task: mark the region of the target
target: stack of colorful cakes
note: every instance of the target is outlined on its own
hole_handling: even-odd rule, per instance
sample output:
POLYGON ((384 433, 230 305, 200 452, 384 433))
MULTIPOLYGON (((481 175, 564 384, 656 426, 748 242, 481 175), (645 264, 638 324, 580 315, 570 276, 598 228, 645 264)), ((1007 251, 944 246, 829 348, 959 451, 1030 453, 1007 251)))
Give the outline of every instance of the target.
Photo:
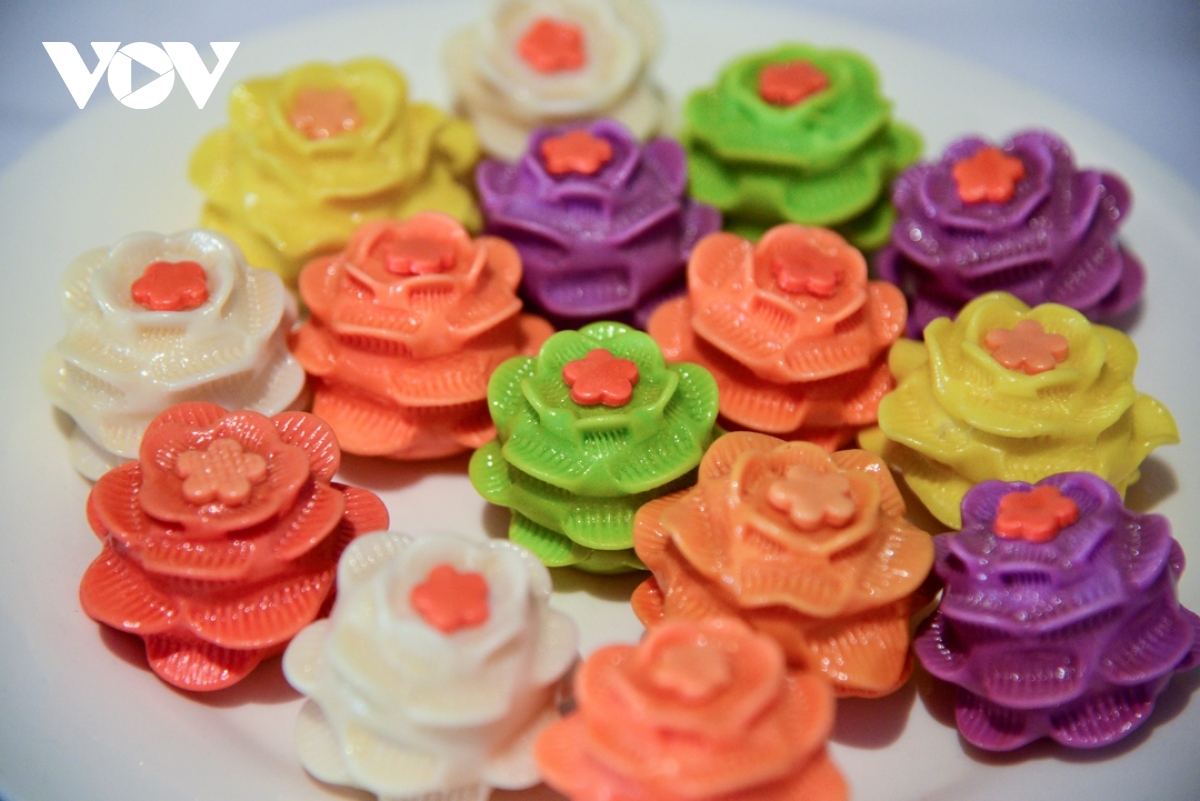
POLYGON ((571 327, 600 319, 630 321, 640 327, 663 296, 682 291, 686 264, 693 247, 701 237, 720 229, 722 215, 713 207, 692 201, 686 194, 687 174, 685 151, 673 140, 657 138, 643 146, 620 123, 604 120, 584 126, 537 130, 518 164, 487 160, 479 166, 477 180, 488 233, 504 237, 516 245, 524 263, 523 293, 539 310, 571 327))
POLYGON ((536 358, 514 358, 497 368, 488 387, 488 399, 498 438, 477 451, 470 464, 471 483, 489 501, 513 509, 509 538, 529 548, 550 567, 572 565, 591 572, 619 572, 643 567, 632 551, 634 514, 643 503, 694 483, 694 470, 713 438, 718 389, 710 373, 692 364, 667 365, 651 337, 616 323, 595 323, 577 331, 560 332, 549 339, 536 358))
POLYGON ((480 446, 495 436, 485 403, 489 375, 507 358, 534 351, 553 331, 543 319, 518 313, 521 305, 515 294, 521 272, 519 255, 507 242, 487 237, 472 240, 461 225, 447 216, 427 212, 405 222, 379 221, 358 228, 344 253, 312 262, 301 275, 300 291, 313 316, 293 337, 291 349, 313 379, 314 413, 330 423, 346 452, 404 459, 438 458, 480 446))
POLYGON ((875 68, 861 55, 845 50, 826 50, 799 44, 786 44, 771 50, 747 55, 726 66, 714 87, 695 92, 686 102, 684 142, 688 149, 692 195, 719 208, 739 232, 754 236, 769 226, 785 221, 835 228, 856 246, 870 251, 887 243, 895 215, 887 194, 893 176, 920 156, 920 138, 914 131, 892 119, 890 102, 881 94, 875 68))
POLYGON ((206 197, 200 224, 226 234, 239 245, 252 265, 276 271, 293 287, 300 269, 311 259, 343 248, 355 228, 367 220, 408 217, 422 211, 439 211, 455 217, 475 231, 480 215, 468 183, 480 149, 472 127, 425 103, 410 102, 405 78, 388 63, 369 57, 337 65, 315 62, 300 66, 280 76, 247 80, 232 91, 229 106, 230 125, 208 135, 191 156, 188 176, 206 197))
POLYGON ((912 304, 908 333, 916 338, 934 318, 955 315, 970 300, 989 291, 1007 291, 1030 305, 1052 302, 1074 307, 1093 320, 1111 319, 1131 309, 1141 297, 1146 277, 1140 261, 1118 241, 1118 230, 1130 211, 1131 193, 1123 181, 1113 174, 1077 169, 1068 144, 1047 131, 1025 131, 998 147, 973 136, 953 142, 937 163, 921 163, 905 171, 895 182, 892 198, 899 215, 889 246, 880 252, 876 261, 881 277, 902 287, 912 304))
POLYGON ((865 258, 833 231, 789 224, 771 229, 756 246, 732 233, 710 235, 697 246, 688 266, 689 296, 662 303, 649 320, 648 331, 671 361, 694 361, 712 372, 719 386, 722 425, 815 442, 830 450, 848 443, 858 430, 875 424, 879 402, 895 385, 887 364, 887 349, 904 331, 905 301, 898 289, 883 282, 868 282, 865 258))

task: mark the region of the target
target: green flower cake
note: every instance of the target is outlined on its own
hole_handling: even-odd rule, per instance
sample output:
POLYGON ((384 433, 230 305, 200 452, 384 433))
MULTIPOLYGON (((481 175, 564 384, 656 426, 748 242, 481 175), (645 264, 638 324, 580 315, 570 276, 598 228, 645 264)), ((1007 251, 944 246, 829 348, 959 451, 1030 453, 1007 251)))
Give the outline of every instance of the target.
POLYGON ((891 103, 880 94, 878 75, 869 60, 846 50, 826 50, 800 44, 787 44, 733 61, 722 72, 715 86, 693 93, 686 103, 684 143, 688 150, 691 193, 697 200, 717 206, 726 216, 726 227, 752 238, 781 221, 835 229, 859 249, 873 250, 887 243, 895 216, 887 191, 893 177, 920 156, 921 142, 914 130, 891 119, 891 103))
POLYGON ((489 406, 498 437, 475 452, 470 465, 471 484, 490 502, 512 509, 509 538, 534 552, 549 567, 573 566, 597 574, 645 569, 632 550, 634 514, 643 503, 694 483, 696 466, 713 439, 718 406, 717 387, 711 373, 691 363, 667 365, 659 348, 648 335, 616 323, 598 322, 577 331, 562 331, 548 339, 537 356, 508 359, 492 375, 488 389, 489 406))

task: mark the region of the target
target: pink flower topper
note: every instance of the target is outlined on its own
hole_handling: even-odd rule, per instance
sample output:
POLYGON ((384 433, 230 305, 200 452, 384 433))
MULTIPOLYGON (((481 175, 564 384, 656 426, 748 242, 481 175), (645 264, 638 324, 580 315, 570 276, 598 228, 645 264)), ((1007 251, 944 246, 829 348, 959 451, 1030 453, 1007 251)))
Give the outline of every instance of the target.
POLYGON ((1020 538, 1035 543, 1047 542, 1057 536, 1060 531, 1078 520, 1079 512, 1077 504, 1071 499, 1063 495, 1058 488, 1050 485, 1043 485, 1026 492, 1017 491, 1009 493, 1001 498, 993 527, 996 534, 1004 538, 1020 538))
POLYGON ((517 48, 519 56, 533 69, 544 74, 578 70, 586 64, 587 56, 582 29, 576 25, 549 17, 537 18, 519 40, 517 48))
POLYGON ((665 649, 649 670, 649 679, 654 686, 689 702, 700 703, 712 697, 729 686, 733 680, 733 668, 726 653, 722 650, 693 643, 679 643, 665 649))
POLYGON ((843 261, 846 255, 841 252, 829 255, 813 245, 809 247, 780 249, 774 253, 771 266, 772 272, 779 287, 789 294, 806 294, 819 298, 830 298, 836 293, 844 277, 843 261))
POLYGON ((828 473, 817 471, 805 465, 796 464, 788 468, 784 478, 776 480, 768 488, 767 501, 776 510, 787 515, 795 527, 803 531, 815 531, 824 526, 839 528, 846 525, 854 516, 856 509, 851 493, 851 485, 846 476, 838 473, 828 473))
POLYGON ((766 102, 777 106, 788 107, 796 105, 811 96, 828 88, 830 82, 828 76, 814 65, 807 61, 797 60, 788 62, 768 65, 760 71, 758 89, 760 97, 766 102))
POLYGON ((957 162, 951 169, 960 200, 969 204, 985 202, 1004 203, 1012 199, 1016 186, 1025 176, 1025 165, 1019 158, 1006 155, 998 147, 982 147, 971 156, 957 162))
POLYGON ((593 175, 605 166, 613 157, 613 149, 611 143, 606 139, 596 136, 586 129, 576 129, 565 134, 545 139, 541 144, 541 153, 546 170, 553 175, 559 176, 571 173, 586 175, 593 175))
POLYGON ((1053 369, 1069 356, 1069 342, 1065 336, 1047 333, 1038 321, 1030 319, 1020 320, 1013 329, 996 328, 989 331, 984 340, 985 346, 996 360, 1008 370, 1019 370, 1029 375, 1036 375, 1053 369))
POLYGON ((340 135, 358 128, 362 124, 361 114, 353 96, 347 90, 340 88, 323 89, 305 88, 297 93, 289 111, 289 123, 311 140, 321 140, 340 135))
POLYGON ((606 349, 598 348, 590 351, 584 359, 568 362, 562 369, 563 380, 571 390, 570 397, 578 404, 588 406, 602 404, 612 407, 621 407, 629 402, 639 377, 637 365, 631 360, 615 357, 606 349))
POLYGON ((198 307, 207 301, 209 294, 207 284, 207 274, 199 263, 192 261, 173 262, 156 261, 146 266, 141 277, 134 281, 131 287, 131 294, 134 301, 145 308, 154 311, 182 311, 198 307))
POLYGON ((263 456, 253 453, 245 453, 240 442, 231 438, 220 438, 212 442, 205 451, 191 450, 180 453, 176 460, 176 470, 179 477, 183 479, 182 491, 187 501, 196 504, 204 504, 216 498, 226 505, 235 506, 245 503, 249 497, 253 486, 266 478, 267 463, 263 456))
POLYGON ((425 581, 412 588, 409 600, 412 607, 429 625, 446 634, 485 623, 489 617, 489 589, 485 576, 476 572, 459 572, 452 564, 444 563, 436 566, 429 573, 425 581))

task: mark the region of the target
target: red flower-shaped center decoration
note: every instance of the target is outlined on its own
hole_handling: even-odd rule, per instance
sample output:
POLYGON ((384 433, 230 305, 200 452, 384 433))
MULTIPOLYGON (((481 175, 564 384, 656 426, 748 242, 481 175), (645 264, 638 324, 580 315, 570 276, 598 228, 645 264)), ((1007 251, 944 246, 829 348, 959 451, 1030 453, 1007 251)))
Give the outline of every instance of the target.
POLYGON ((1021 538, 1034 543, 1046 542, 1056 537, 1062 529, 1076 522, 1079 516, 1078 506, 1074 501, 1062 494, 1058 488, 1048 485, 1043 485, 1026 492, 1012 492, 1001 498, 993 527, 997 535, 1006 538, 1021 538))
POLYGON ((621 407, 629 402, 639 377, 637 365, 631 360, 614 357, 608 350, 598 348, 590 351, 584 359, 572 361, 565 365, 562 372, 563 380, 571 389, 570 397, 578 404, 589 406, 601 404, 612 407, 621 407))
POLYGON ((792 465, 787 471, 784 478, 776 480, 768 488, 767 501, 773 508, 787 515, 795 527, 803 531, 814 531, 824 526, 839 528, 850 522, 856 511, 849 480, 842 474, 816 471, 804 465, 792 465))
POLYGON ((413 609, 431 626, 446 634, 485 623, 490 615, 488 598, 489 589, 485 576, 476 572, 459 572, 452 564, 439 564, 431 570, 425 581, 415 586, 411 591, 409 601, 413 609))
POLYGON ((758 89, 760 97, 766 102, 774 105, 787 107, 796 105, 811 96, 828 88, 829 80, 827 75, 810 62, 799 60, 788 62, 768 65, 760 71, 758 89))
POLYGON ((147 266, 142 275, 131 286, 131 294, 134 301, 145 308, 154 311, 181 311, 198 307, 208 300, 207 274, 199 263, 192 261, 173 262, 155 261, 147 266))
POLYGON ((549 17, 542 17, 535 20, 520 39, 517 46, 518 54, 531 67, 538 72, 546 74, 580 69, 586 64, 587 56, 582 28, 577 25, 549 17))
POLYGON ((388 273, 399 276, 427 275, 445 272, 453 268, 456 258, 456 253, 452 242, 427 239, 415 239, 388 237, 382 237, 372 249, 371 256, 381 262, 388 273))
POLYGON ((361 113, 351 93, 341 88, 324 89, 306 88, 299 91, 294 98, 288 115, 289 123, 311 140, 322 140, 357 129, 362 123, 361 113))
POLYGON ((267 462, 260 454, 244 452, 241 442, 230 438, 222 438, 213 441, 204 451, 192 450, 180 453, 176 460, 176 473, 183 480, 182 491, 187 502, 201 504, 217 499, 227 506, 236 506, 245 503, 249 497, 253 486, 266 478, 267 462))
POLYGON ((1036 375, 1053 369, 1069 356, 1069 342, 1065 336, 1047 333, 1037 320, 1022 320, 1012 329, 996 328, 989 331, 983 343, 998 362, 1009 370, 1019 370, 1029 375, 1036 375))
POLYGON ((997 147, 983 147, 971 156, 957 162, 952 169, 952 175, 955 181, 958 194, 962 202, 970 204, 984 202, 1005 203, 1012 199, 1016 186, 1025 176, 1025 166, 1019 158, 1006 155, 997 147))
POLYGON ((596 136, 584 129, 577 129, 562 135, 545 139, 541 145, 541 153, 546 170, 551 174, 556 176, 574 173, 593 176, 613 158, 613 149, 611 143, 606 139, 596 136))
POLYGON ((731 684, 733 677, 733 670, 727 655, 718 648, 691 644, 672 647, 661 653, 649 672, 649 677, 653 685, 688 701, 701 702, 710 698, 731 684))
POLYGON ((819 298, 830 298, 836 293, 844 277, 844 268, 842 264, 844 253, 828 253, 816 247, 777 249, 772 258, 771 268, 777 284, 784 291, 790 294, 806 294, 819 298))

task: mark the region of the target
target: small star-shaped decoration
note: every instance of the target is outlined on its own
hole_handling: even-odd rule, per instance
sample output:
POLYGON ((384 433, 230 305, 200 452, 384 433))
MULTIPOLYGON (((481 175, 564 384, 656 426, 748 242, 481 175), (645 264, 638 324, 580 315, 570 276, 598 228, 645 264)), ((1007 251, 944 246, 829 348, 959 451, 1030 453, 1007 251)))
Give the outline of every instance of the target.
POLYGON ((595 136, 585 129, 578 129, 560 136, 550 137, 542 141, 540 149, 545 168, 550 174, 558 176, 574 172, 585 175, 594 175, 613 158, 613 147, 607 139, 595 136))
POLYGON ((996 328, 989 331, 984 340, 985 345, 997 362, 1010 370, 1019 370, 1029 375, 1036 375, 1053 369, 1069 356, 1069 342, 1065 336, 1047 333, 1038 321, 1030 319, 1020 320, 1013 329, 996 328))
POLYGON ((449 270, 455 265, 455 250, 448 243, 419 239, 384 238, 372 248, 371 255, 381 261, 388 272, 400 276, 426 275, 441 273, 449 270))
POLYGON ((654 686, 672 693, 688 701, 698 702, 709 698, 730 685, 733 679, 733 671, 728 657, 725 652, 717 648, 691 644, 672 647, 662 652, 649 671, 649 679, 654 686))
POLYGON ((766 102, 777 106, 788 107, 796 105, 811 96, 828 88, 830 82, 827 75, 810 62, 799 60, 768 65, 760 71, 758 89, 760 97, 766 102))
POLYGON ((199 263, 191 261, 173 262, 157 261, 148 265, 141 276, 131 286, 131 294, 134 301, 144 308, 154 311, 180 311, 196 308, 208 300, 207 274, 199 263))
POLYGON ((771 267, 776 282, 782 290, 790 294, 806 294, 819 298, 830 298, 836 293, 844 277, 844 269, 841 262, 841 254, 827 253, 816 247, 804 247, 778 251, 773 256, 771 267))
POLYGON ((288 118, 291 125, 311 140, 321 140, 340 135, 358 128, 361 124, 361 113, 352 95, 347 90, 340 88, 327 89, 305 88, 298 92, 292 102, 288 118))
POLYGON ((955 163, 952 169, 952 175, 956 184, 958 194, 962 202, 970 204, 985 202, 1004 203, 1012 199, 1016 186, 1025 176, 1025 166, 1019 158, 1006 155, 997 147, 983 147, 971 156, 955 163))
POLYGON ((614 357, 608 349, 592 349, 583 359, 569 362, 562 368, 563 381, 571 388, 570 398, 578 404, 589 406, 601 404, 612 407, 621 407, 629 402, 639 377, 637 365, 631 360, 614 357))
POLYGON ((574 24, 549 17, 540 17, 534 21, 518 41, 517 50, 521 58, 536 71, 545 74, 578 70, 586 64, 587 56, 582 27, 574 24))
POLYGON ((489 617, 489 587, 484 576, 477 572, 459 572, 452 564, 439 564, 433 568, 423 582, 413 587, 409 599, 412 608, 432 627, 446 634, 485 623, 489 617))
POLYGON ((825 526, 839 528, 850 522, 856 511, 849 480, 843 474, 820 472, 803 465, 794 465, 788 468, 784 478, 776 480, 768 488, 767 501, 776 510, 788 516, 794 526, 803 531, 815 531, 825 526))
POLYGON ((1043 485, 1026 492, 1011 492, 1001 498, 993 527, 996 534, 1004 538, 1020 538, 1035 543, 1047 542, 1057 536, 1060 531, 1078 520, 1079 512, 1077 504, 1052 485, 1043 485))
POLYGON ((181 453, 176 457, 176 473, 183 480, 182 491, 187 501, 196 504, 203 504, 216 499, 227 506, 236 506, 248 501, 253 485, 266 479, 267 463, 263 456, 253 453, 245 453, 240 442, 230 438, 223 438, 213 441, 204 451, 192 450, 181 453))

